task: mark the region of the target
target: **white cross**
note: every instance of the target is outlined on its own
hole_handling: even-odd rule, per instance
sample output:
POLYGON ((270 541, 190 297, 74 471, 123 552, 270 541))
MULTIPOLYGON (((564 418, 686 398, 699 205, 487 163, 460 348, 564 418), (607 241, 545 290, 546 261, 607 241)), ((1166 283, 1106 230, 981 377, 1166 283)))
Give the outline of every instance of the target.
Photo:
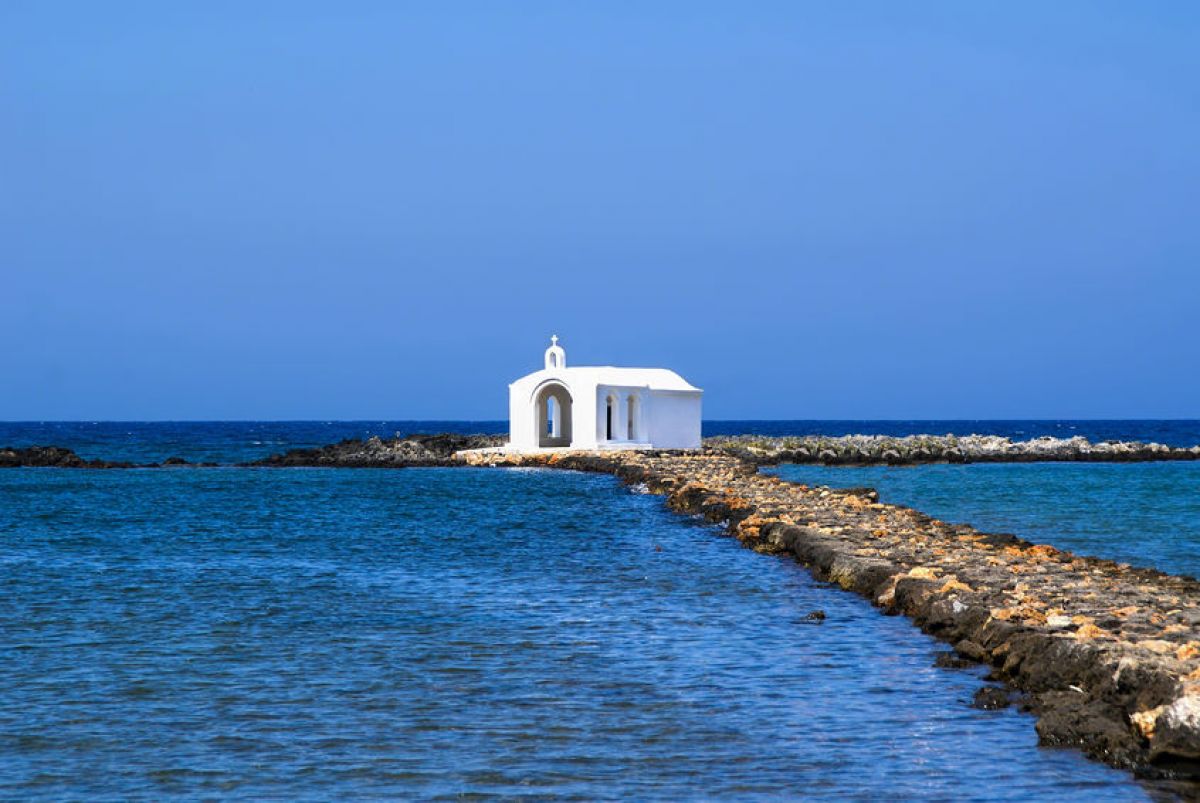
POLYGON ((558 336, 555 334, 556 335, 552 335, 551 339, 552 341, 552 345, 557 345, 558 340, 558 336))

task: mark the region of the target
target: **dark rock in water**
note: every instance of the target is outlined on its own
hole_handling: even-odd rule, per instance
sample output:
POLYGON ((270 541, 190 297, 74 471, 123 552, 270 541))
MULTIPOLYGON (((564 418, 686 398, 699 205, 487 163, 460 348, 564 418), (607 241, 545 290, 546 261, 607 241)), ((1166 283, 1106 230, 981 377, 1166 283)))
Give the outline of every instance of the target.
POLYGON ((878 502, 879 498, 877 489, 868 487, 849 487, 851 488, 830 489, 833 491, 841 494, 859 497, 869 502, 878 502))
POLYGON ((953 652, 939 652, 936 657, 934 662, 934 666, 939 668, 958 669, 968 668, 976 664, 972 661, 965 659, 953 652))
POLYGON ((990 658, 990 653, 983 647, 974 641, 967 639, 962 639, 955 644, 954 647, 957 653, 962 656, 973 661, 981 663, 987 663, 990 658))
POLYGON ((1040 716, 1035 726, 1041 744, 1052 746, 1079 746, 1086 753, 1116 766, 1135 767, 1142 763, 1142 752, 1138 741, 1128 726, 1121 724, 1127 721, 1124 711, 1106 701, 1086 698, 1083 694, 1072 691, 1050 691, 1035 696, 1032 709, 1040 716))
POLYGON ((422 466, 454 466, 463 464, 452 457, 458 451, 500 446, 508 440, 504 435, 464 435, 443 433, 431 435, 417 435, 386 440, 376 437, 365 439, 347 439, 335 444, 313 449, 293 449, 281 455, 273 455, 246 465, 266 467, 338 467, 361 468, 377 467, 396 468, 422 466))
POLYGON ((70 449, 56 446, 34 446, 22 448, 7 447, 0 449, 0 468, 23 467, 84 468, 100 469, 105 468, 131 468, 134 464, 123 461, 85 460, 70 449))
POLYGON ((19 448, 7 447, 0 450, 0 467, 17 467, 21 466, 40 467, 86 467, 86 462, 72 451, 61 447, 49 446, 34 446, 25 448, 19 448))
POLYGON ((821 624, 826 618, 826 613, 822 610, 815 610, 810 612, 800 619, 799 618, 798 623, 815 624, 821 624))
POLYGON ((991 686, 987 686, 978 690, 973 697, 972 706, 979 709, 986 710, 998 710, 1006 708, 1010 705, 1010 700, 1007 692, 1002 688, 991 686))
MULTIPOLYGON (((301 466, 358 467, 454 466, 463 464, 453 458, 456 451, 500 446, 508 439, 501 435, 466 435, 443 433, 385 440, 375 437, 366 440, 350 439, 320 448, 296 449, 242 465, 277 467, 301 466)), ((68 448, 56 446, 34 446, 21 448, 7 447, 0 449, 0 467, 112 468, 213 467, 219 465, 209 461, 193 463, 179 456, 172 456, 161 462, 136 464, 125 461, 86 460, 68 448)))

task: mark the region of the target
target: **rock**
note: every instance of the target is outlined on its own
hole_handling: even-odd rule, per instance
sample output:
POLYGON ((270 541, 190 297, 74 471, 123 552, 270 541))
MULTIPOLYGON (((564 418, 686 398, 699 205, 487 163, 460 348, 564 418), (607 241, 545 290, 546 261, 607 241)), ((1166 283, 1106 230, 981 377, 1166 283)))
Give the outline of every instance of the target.
POLYGON ((1144 751, 1132 730, 1125 722, 1124 714, 1119 708, 1100 700, 1089 700, 1085 695, 1070 690, 1044 693, 1036 696, 1032 708, 1039 716, 1036 728, 1040 743, 1049 746, 1079 746, 1088 754, 1116 766, 1131 768, 1143 764, 1144 751))
POLYGON ((972 661, 959 657, 955 652, 938 652, 933 665, 938 668, 959 669, 968 668, 975 665, 972 661))
POLYGON ((1152 761, 1161 761, 1166 758, 1200 760, 1200 697, 1188 695, 1178 698, 1172 703, 1162 707, 1152 723, 1150 743, 1151 757, 1152 761))
POLYGON ((982 710, 998 710, 1006 708, 1011 704, 1008 694, 1004 689, 993 686, 986 686, 979 689, 973 697, 972 706, 982 710))
POLYGON ((849 487, 851 488, 831 489, 837 493, 853 497, 858 497, 872 503, 878 502, 879 497, 876 489, 868 487, 849 487))
POLYGON ((981 645, 969 639, 962 639, 955 643, 954 648, 957 653, 973 661, 981 663, 989 663, 991 656, 987 649, 981 645))
POLYGON ((96 469, 119 468, 129 468, 135 465, 125 461, 85 460, 70 449, 56 446, 32 446, 22 448, 6 447, 0 450, 0 468, 31 467, 60 468, 87 468, 96 469))
POLYGON ((836 465, 905 465, 936 462, 1024 462, 1062 460, 1100 462, 1129 462, 1159 460, 1200 460, 1200 446, 1184 448, 1152 443, 1107 441, 1094 444, 1081 437, 1066 439, 1044 437, 1023 441, 1014 441, 1006 437, 977 435, 953 436, 914 435, 906 437, 849 435, 834 438, 819 436, 773 438, 757 436, 721 436, 704 439, 704 447, 765 465, 784 463, 818 463, 836 465))
POLYGON ((314 449, 295 449, 255 461, 247 465, 263 467, 298 467, 397 468, 419 466, 446 466, 463 465, 453 457, 457 451, 500 446, 508 439, 503 435, 463 435, 443 433, 432 435, 412 435, 404 438, 384 439, 374 436, 366 440, 348 439, 338 443, 314 449))

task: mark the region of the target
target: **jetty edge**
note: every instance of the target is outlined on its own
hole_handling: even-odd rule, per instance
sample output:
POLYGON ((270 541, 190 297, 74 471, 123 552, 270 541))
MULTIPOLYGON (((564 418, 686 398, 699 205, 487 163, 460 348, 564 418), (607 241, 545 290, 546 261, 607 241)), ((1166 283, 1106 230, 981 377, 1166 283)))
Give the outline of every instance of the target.
POLYGON ((811 487, 759 472, 757 464, 724 452, 570 452, 515 455, 485 449, 459 455, 468 466, 553 468, 612 474, 627 484, 664 496, 670 509, 722 525, 743 544, 761 552, 793 555, 818 578, 865 597, 887 613, 906 615, 925 632, 952 645, 958 656, 993 667, 989 678, 1005 683, 1037 717, 1036 729, 1042 745, 1077 747, 1094 759, 1148 776, 1200 780, 1200 581, 1076 554, 1004 534, 987 534, 966 525, 949 524, 907 507, 880 503, 875 490, 811 487))

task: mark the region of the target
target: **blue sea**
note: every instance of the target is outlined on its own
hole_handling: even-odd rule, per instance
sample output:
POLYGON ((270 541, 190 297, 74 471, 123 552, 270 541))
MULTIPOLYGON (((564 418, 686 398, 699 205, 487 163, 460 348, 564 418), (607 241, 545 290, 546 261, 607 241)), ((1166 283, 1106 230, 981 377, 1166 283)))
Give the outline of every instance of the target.
MULTIPOLYGON (((119 471, 11 469, 0 472, 0 796, 14 800, 211 798, 330 799, 500 797, 679 799, 837 798, 1138 800, 1170 792, 1064 750, 1038 748, 1030 715, 970 708, 983 671, 934 668, 941 646, 900 618, 882 616, 863 599, 817 582, 791 560, 756 554, 703 523, 668 512, 659 497, 635 494, 610 477, 557 471, 462 469, 349 470, 223 468, 119 471), (804 621, 813 609, 827 613, 821 625, 804 621)), ((779 468, 802 481, 878 486, 884 498, 985 527, 1172 571, 1197 571, 1199 474, 1191 464, 1033 465, 870 469, 779 468)), ((157 461, 173 455, 231 463, 290 448, 373 434, 421 431, 497 431, 496 422, 0 424, 0 444, 57 443, 89 457, 157 461)), ((707 432, 1016 432, 1200 443, 1200 422, 717 422, 707 432)))

